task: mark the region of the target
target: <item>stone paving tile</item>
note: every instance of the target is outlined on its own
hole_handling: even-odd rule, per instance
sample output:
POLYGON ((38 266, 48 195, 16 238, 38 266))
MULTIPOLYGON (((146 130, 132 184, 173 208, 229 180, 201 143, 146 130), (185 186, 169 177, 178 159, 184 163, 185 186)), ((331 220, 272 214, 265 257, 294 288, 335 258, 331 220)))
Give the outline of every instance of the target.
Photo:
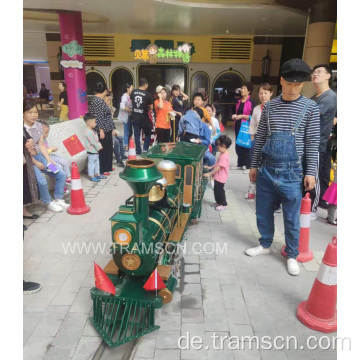
POLYGON ((25 345, 28 340, 31 336, 34 330, 41 319, 42 319, 43 315, 42 313, 35 313, 31 312, 29 313, 24 313, 23 316, 23 345, 25 345))
POLYGON ((202 309, 191 309, 183 308, 182 311, 181 318, 182 322, 189 322, 193 323, 203 322, 204 320, 204 314, 202 309))
MULTIPOLYGON (((176 350, 156 350, 154 359, 157 360, 180 360, 180 350, 178 349, 176 350)), ((139 358, 135 358, 134 360, 138 359, 139 358)))
POLYGON ((61 290, 60 290, 52 302, 52 305, 72 305, 73 302, 77 294, 76 292, 65 292, 61 290))
POLYGON ((202 295, 202 291, 201 284, 185 284, 182 293, 182 295, 196 295, 200 296, 202 295))
POLYGON ((287 360, 287 356, 285 351, 279 350, 262 350, 260 351, 262 358, 262 360, 287 360))
POLYGON ((83 329, 87 320, 87 314, 75 313, 68 313, 61 326, 54 340, 53 345, 56 346, 65 347, 76 346, 80 338, 83 329))
POLYGON ((44 360, 71 360, 75 351, 75 348, 69 347, 50 347, 49 351, 47 352, 45 357, 44 360))
POLYGON ((160 330, 157 334, 156 349, 163 349, 161 350, 168 349, 178 349, 178 343, 180 336, 181 331, 180 330, 176 331, 162 331, 160 330))
POLYGON ((99 346, 102 340, 100 337, 86 337, 82 336, 78 344, 72 360, 86 360, 91 359, 94 353, 95 353, 99 346))
POLYGON ((159 323, 161 330, 181 330, 181 317, 180 315, 172 316, 165 316, 165 315, 160 317, 160 321, 159 323))
POLYGON ((55 336, 57 333, 62 323, 62 320, 54 319, 43 318, 38 324, 34 330, 32 334, 33 337, 38 337, 55 336))
POLYGON ((306 271, 316 272, 318 271, 320 266, 319 263, 311 262, 307 262, 302 264, 304 267, 306 271))
POLYGON ((50 348, 52 342, 54 338, 49 336, 45 336, 47 337, 30 337, 23 349, 23 360, 39 360, 43 359, 46 353, 48 348, 50 348))
POLYGON ((156 339, 140 339, 142 340, 137 343, 135 354, 134 353, 135 358, 141 357, 146 358, 153 358, 154 356, 156 344, 156 339))

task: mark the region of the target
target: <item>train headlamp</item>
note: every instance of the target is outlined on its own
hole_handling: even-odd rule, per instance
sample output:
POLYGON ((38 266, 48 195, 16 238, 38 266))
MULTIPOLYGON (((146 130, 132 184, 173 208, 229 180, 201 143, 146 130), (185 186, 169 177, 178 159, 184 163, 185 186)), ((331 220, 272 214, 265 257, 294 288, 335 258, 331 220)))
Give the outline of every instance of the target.
POLYGON ((132 235, 131 234, 128 230, 124 229, 119 229, 115 231, 113 238, 115 242, 116 243, 122 246, 128 246, 130 243, 132 239, 132 235))

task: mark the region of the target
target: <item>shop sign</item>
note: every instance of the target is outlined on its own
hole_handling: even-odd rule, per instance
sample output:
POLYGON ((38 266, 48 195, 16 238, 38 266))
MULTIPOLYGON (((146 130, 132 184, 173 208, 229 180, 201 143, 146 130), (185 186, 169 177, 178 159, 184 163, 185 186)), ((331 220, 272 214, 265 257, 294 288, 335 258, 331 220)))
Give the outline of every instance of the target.
POLYGON ((83 69, 83 63, 82 61, 74 60, 61 60, 60 63, 62 67, 66 69, 71 68, 76 69, 83 69))
POLYGON ((134 59, 144 61, 142 62, 147 62, 151 64, 156 64, 160 60, 166 59, 164 60, 172 59, 181 60, 185 63, 189 63, 191 59, 191 54, 190 56, 191 49, 191 45, 184 43, 176 49, 165 49, 161 47, 159 49, 158 46, 154 44, 150 44, 146 49, 136 50, 134 52, 134 59))
POLYGON ((85 62, 85 66, 111 66, 111 61, 99 60, 86 60, 85 62))
POLYGON ((62 46, 62 51, 68 55, 69 57, 73 57, 74 55, 78 55, 82 56, 84 54, 83 47, 84 46, 79 45, 77 41, 75 40, 69 43, 62 46))

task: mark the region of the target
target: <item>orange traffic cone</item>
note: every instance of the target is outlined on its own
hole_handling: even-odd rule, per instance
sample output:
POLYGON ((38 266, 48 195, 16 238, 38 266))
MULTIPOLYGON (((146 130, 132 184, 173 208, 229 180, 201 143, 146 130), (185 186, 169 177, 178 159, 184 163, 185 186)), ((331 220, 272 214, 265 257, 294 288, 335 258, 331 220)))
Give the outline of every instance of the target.
POLYGON ((336 308, 337 296, 337 238, 334 236, 331 243, 328 244, 324 257, 311 291, 308 300, 301 303, 297 309, 297 318, 308 327, 317 331, 328 333, 333 332, 337 330, 337 312, 336 308))
MULTIPOLYGON (((301 200, 300 219, 300 223, 299 246, 299 254, 296 260, 303 263, 304 262, 311 261, 313 258, 313 252, 309 248, 310 226, 311 207, 311 203, 310 194, 306 193, 305 197, 301 200)), ((285 251, 285 246, 283 246, 281 252, 284 257, 288 257, 285 251)))
POLYGON ((68 213, 72 215, 79 215, 87 213, 90 211, 90 207, 86 205, 83 190, 80 176, 78 168, 76 162, 72 162, 71 169, 71 206, 67 210, 68 213))
POLYGON ((135 160, 136 158, 136 154, 134 141, 132 137, 131 136, 129 143, 129 147, 128 160, 135 160))

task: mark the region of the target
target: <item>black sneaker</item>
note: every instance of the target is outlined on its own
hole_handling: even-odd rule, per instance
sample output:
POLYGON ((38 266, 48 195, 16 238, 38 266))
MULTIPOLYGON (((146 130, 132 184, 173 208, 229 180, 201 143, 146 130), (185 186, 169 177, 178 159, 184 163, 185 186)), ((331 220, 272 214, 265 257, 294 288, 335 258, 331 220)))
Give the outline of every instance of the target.
POLYGON ((123 161, 120 161, 119 163, 118 161, 116 165, 119 167, 124 168, 125 167, 125 163, 124 165, 123 161))
POLYGON ((23 224, 23 231, 29 230, 28 229, 28 227, 27 226, 23 224))
POLYGON ((127 156, 123 156, 122 158, 123 162, 124 160, 128 160, 128 157, 127 156))
POLYGON ((33 282, 29 282, 23 281, 23 294, 27 295, 29 294, 33 294, 39 292, 41 289, 42 288, 40 284, 33 282))

